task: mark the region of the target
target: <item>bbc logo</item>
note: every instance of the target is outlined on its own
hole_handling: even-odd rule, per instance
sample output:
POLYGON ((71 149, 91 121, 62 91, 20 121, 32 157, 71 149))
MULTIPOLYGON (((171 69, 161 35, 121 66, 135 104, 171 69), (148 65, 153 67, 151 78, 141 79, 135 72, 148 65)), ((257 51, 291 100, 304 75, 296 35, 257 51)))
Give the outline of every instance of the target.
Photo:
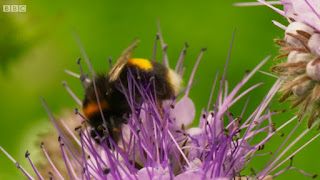
POLYGON ((26 12, 26 5, 3 5, 3 12, 26 12))

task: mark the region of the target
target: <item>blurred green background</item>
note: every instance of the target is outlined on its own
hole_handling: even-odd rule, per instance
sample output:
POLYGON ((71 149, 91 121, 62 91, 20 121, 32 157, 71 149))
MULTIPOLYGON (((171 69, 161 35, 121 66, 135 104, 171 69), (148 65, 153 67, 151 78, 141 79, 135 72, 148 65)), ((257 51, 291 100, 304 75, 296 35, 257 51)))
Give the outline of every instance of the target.
MULTIPOLYGON (((233 31, 237 29, 230 62, 227 75, 230 87, 234 87, 248 69, 252 69, 265 57, 270 54, 274 57, 277 53, 277 48, 273 42, 273 38, 283 37, 283 31, 272 24, 270 20, 275 19, 286 24, 286 20, 267 7, 235 7, 231 4, 237 1, 199 1, 183 0, 171 1, 167 0, 161 1, 85 1, 1 0, 0 5, 9 4, 27 4, 27 13, 5 13, 0 10, 0 112, 1 118, 0 133, 0 145, 6 149, 22 165, 31 172, 27 161, 24 157, 25 150, 30 150, 32 159, 34 149, 39 150, 39 144, 35 144, 34 140, 40 132, 44 132, 51 126, 46 113, 39 100, 38 96, 44 97, 53 113, 57 115, 67 109, 71 110, 78 106, 62 86, 61 81, 67 81, 73 91, 81 98, 84 93, 78 80, 64 73, 63 69, 68 69, 78 73, 76 61, 81 55, 72 33, 73 28, 77 32, 96 72, 106 72, 109 65, 107 59, 109 55, 115 60, 126 46, 136 37, 142 40, 134 55, 136 57, 151 58, 157 28, 156 21, 160 21, 163 34, 165 41, 168 45, 167 53, 172 67, 176 62, 185 42, 189 43, 185 62, 186 68, 185 81, 189 75, 202 46, 209 48, 205 54, 196 74, 196 83, 191 92, 190 96, 196 104, 198 118, 202 108, 206 107, 214 77, 218 70, 223 71, 233 31)), ((320 158, 318 154, 320 147, 319 143, 314 142, 294 158, 294 166, 299 167, 311 174, 320 173, 320 167, 312 164, 319 162, 320 158)), ((249 82, 248 86, 263 80, 267 84, 255 90, 251 97, 247 113, 251 112, 262 99, 275 79, 259 73, 249 82)), ((24 179, 23 175, 7 157, 0 153, 0 179, 24 179)), ((276 179, 310 179, 291 169, 276 179)), ((261 169, 270 156, 256 158, 248 168, 261 169)), ((273 151, 278 147, 283 138, 276 136, 265 148, 264 152, 273 151)), ((296 110, 275 116, 274 120, 279 125, 293 116, 296 110)), ((233 108, 236 115, 241 110, 244 99, 233 108)), ((288 104, 275 104, 274 109, 282 109, 287 108, 288 104)), ((262 68, 267 71, 275 62, 271 60, 262 68)), ((312 131, 305 139, 314 136, 316 132, 312 131)), ((307 126, 304 123, 296 135, 307 126)), ((283 131, 286 135, 292 126, 283 131)), ((160 52, 157 59, 162 59, 160 52)), ((245 173, 250 174, 248 169, 245 173)))

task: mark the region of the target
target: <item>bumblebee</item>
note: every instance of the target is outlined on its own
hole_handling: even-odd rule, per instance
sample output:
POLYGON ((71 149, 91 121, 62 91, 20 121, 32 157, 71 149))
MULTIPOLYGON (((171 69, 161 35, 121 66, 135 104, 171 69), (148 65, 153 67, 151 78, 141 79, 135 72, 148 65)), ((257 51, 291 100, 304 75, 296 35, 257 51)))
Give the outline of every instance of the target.
MULTIPOLYGON (((120 57, 115 64, 107 74, 101 74, 96 76, 94 82, 91 82, 86 89, 82 109, 85 118, 89 121, 89 125, 92 127, 91 134, 95 141, 99 144, 109 136, 116 144, 118 142, 121 135, 121 126, 127 122, 128 115, 130 115, 131 110, 124 94, 119 89, 120 82, 127 90, 128 86, 128 74, 130 71, 132 77, 138 82, 143 77, 146 79, 154 79, 154 86, 150 89, 154 89, 159 107, 161 107, 162 101, 177 96, 181 89, 182 80, 180 76, 174 71, 162 64, 161 63, 140 58, 131 58, 131 56, 138 43, 137 39, 126 49, 122 53, 120 57)), ((141 95, 137 92, 134 100, 137 102, 141 102, 141 95)), ((108 146, 110 146, 109 141, 107 141, 108 146)))

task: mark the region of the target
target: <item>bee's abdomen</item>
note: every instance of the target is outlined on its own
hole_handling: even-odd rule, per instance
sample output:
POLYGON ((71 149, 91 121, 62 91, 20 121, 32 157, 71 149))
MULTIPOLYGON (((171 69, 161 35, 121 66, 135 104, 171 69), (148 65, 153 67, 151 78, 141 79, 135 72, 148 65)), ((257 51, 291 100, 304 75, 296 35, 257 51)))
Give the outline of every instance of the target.
POLYGON ((168 68, 164 65, 158 62, 152 61, 146 59, 134 58, 128 61, 126 67, 123 71, 120 76, 121 81, 126 85, 127 83, 128 73, 130 73, 133 78, 140 83, 145 84, 145 85, 149 84, 151 80, 154 80, 154 85, 156 85, 151 87, 152 92, 155 88, 157 98, 160 100, 168 99, 176 96, 180 90, 181 83, 181 79, 179 75, 178 75, 173 71, 168 68))
POLYGON ((101 106, 101 110, 104 111, 108 109, 109 109, 109 104, 105 101, 101 101, 100 104, 99 108, 99 104, 96 102, 91 102, 82 107, 82 111, 84 115, 87 119, 89 119, 97 114, 101 113, 100 112, 100 109, 101 106))
POLYGON ((131 58, 133 59, 129 59, 127 65, 131 66, 135 66, 142 70, 151 70, 153 69, 153 65, 152 64, 149 60, 141 58, 131 58))

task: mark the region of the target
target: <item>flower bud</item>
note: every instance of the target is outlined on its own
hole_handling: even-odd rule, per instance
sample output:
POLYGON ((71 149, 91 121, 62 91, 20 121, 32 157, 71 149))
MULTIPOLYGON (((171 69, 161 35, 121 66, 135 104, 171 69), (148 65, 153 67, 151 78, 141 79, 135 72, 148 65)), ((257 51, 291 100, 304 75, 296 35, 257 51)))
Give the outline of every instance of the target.
POLYGON ((308 46, 313 54, 315 54, 320 55, 320 34, 318 33, 314 33, 316 34, 313 34, 310 38, 308 42, 308 46))
MULTIPOLYGON (((295 35, 299 35, 297 31, 297 30, 306 32, 307 33, 311 35, 314 33, 314 29, 311 27, 301 22, 292 22, 294 23, 290 23, 286 30, 285 35, 285 41, 292 46, 297 47, 301 47, 303 46, 301 42, 296 38, 293 37, 287 34, 290 33, 295 35)), ((307 43, 307 39, 305 37, 305 39, 307 43)))
MULTIPOLYGON (((311 81, 306 81, 293 87, 291 88, 293 89, 291 89, 294 94, 299 97, 306 95, 313 87, 311 81)), ((301 77, 297 77, 295 80, 300 78, 301 77)))
POLYGON ((309 53, 304 53, 296 51, 291 51, 288 56, 287 61, 289 63, 305 62, 308 62, 314 59, 315 57, 315 56, 309 53))
POLYGON ((315 59, 309 62, 307 65, 306 71, 308 76, 312 79, 318 81, 320 81, 320 63, 319 65, 320 59, 318 58, 316 59, 315 59))

